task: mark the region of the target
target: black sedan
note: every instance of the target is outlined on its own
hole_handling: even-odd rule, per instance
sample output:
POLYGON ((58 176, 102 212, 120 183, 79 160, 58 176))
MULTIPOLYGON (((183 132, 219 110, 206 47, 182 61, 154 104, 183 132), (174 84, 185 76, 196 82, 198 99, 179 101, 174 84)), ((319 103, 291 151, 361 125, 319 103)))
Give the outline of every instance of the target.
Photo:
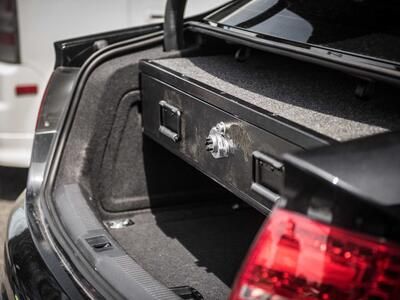
POLYGON ((295 299, 313 300, 400 299, 400 132, 399 88, 400 84, 400 34, 398 20, 400 5, 393 1, 333 1, 259 0, 233 1, 211 12, 189 19, 183 19, 185 1, 168 0, 164 23, 99 34, 55 43, 56 63, 40 108, 27 187, 9 218, 4 256, 5 264, 1 290, 2 299, 193 299, 272 300, 295 299))

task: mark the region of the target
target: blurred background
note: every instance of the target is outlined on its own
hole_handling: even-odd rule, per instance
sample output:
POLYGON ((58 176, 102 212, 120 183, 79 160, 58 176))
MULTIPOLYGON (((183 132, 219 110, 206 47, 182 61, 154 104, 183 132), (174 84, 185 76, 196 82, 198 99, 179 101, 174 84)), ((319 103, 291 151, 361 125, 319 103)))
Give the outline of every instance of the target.
MULTIPOLYGON (((0 191, 6 190, 13 181, 12 178, 23 180, 27 170, 8 170, 8 168, 25 169, 29 167, 33 137, 37 115, 41 99, 55 62, 55 56, 53 46, 54 42, 77 37, 154 23, 163 22, 164 9, 166 0, 29 0, 0 0, 0 166, 3 177, 0 182, 0 191)), ((188 1, 186 16, 192 16, 216 7, 227 1, 217 0, 188 1)))
MULTIPOLYGON (((15 200, 25 187, 27 177, 37 113, 40 105, 41 99, 55 62, 53 43, 61 40, 148 24, 163 22, 164 11, 166 0, 0 0, 0 251, 2 251, 5 223, 15 200)), ((185 16, 192 16, 206 11, 227 2, 227 0, 188 0, 185 16)))
MULTIPOLYGON (((64 0, 0 0, 0 166, 9 167, 27 168, 29 164, 35 123, 40 101, 55 62, 53 43, 60 40, 158 22, 163 22, 164 7, 166 0, 64 0)), ((227 1, 216 0, 188 1, 186 16, 191 16, 215 7, 227 1)))

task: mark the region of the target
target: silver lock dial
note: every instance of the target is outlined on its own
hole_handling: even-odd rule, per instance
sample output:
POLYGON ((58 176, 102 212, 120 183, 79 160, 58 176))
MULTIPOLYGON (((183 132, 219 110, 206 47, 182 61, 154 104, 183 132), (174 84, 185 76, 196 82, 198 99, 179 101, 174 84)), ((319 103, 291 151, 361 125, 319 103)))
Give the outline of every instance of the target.
POLYGON ((218 159, 222 158, 227 157, 232 153, 234 149, 234 145, 231 139, 227 135, 227 127, 225 123, 221 122, 216 125, 217 126, 212 127, 206 140, 206 150, 211 153, 214 158, 218 159))

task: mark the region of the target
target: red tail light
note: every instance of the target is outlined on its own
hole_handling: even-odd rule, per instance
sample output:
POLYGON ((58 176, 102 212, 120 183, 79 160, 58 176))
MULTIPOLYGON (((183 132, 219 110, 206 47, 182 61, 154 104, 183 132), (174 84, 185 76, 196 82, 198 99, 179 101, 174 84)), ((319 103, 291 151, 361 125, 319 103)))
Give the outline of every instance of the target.
POLYGON ((28 95, 34 95, 38 93, 38 86, 33 84, 34 85, 19 85, 15 87, 15 93, 17 96, 28 95))
POLYGON ((14 32, 0 32, 0 44, 14 46, 16 43, 16 33, 14 32))
POLYGON ((305 216, 277 208, 271 215, 258 237, 237 279, 230 300, 281 300, 285 299, 324 300, 389 300, 400 299, 400 247, 362 234, 352 232, 317 222, 309 219, 305 216))

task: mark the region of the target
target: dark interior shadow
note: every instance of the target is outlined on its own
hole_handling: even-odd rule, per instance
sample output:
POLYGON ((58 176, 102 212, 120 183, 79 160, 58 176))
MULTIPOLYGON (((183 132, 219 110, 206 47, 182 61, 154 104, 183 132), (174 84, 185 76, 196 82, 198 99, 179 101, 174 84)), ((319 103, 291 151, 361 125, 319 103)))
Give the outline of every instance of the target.
POLYGON ((152 213, 157 224, 158 229, 171 240, 164 240, 167 244, 160 243, 160 250, 164 247, 172 247, 171 252, 163 251, 172 255, 163 259, 166 266, 156 265, 157 271, 164 269, 171 273, 171 263, 183 259, 180 265, 176 265, 176 270, 183 270, 189 277, 193 275, 196 279, 196 275, 189 272, 200 272, 194 266, 201 268, 207 273, 215 275, 229 288, 232 284, 235 276, 254 237, 265 217, 253 209, 247 206, 235 196, 226 190, 222 190, 218 184, 160 146, 148 138, 144 136, 143 145, 143 155, 145 171, 145 178, 147 185, 150 207, 157 207, 160 201, 159 186, 169 182, 180 181, 181 189, 186 186, 187 194, 186 201, 174 206, 174 199, 164 202, 172 204, 169 210, 161 209, 152 209, 152 213), (234 204, 241 204, 239 208, 233 209, 234 204), (208 191, 207 196, 202 196, 202 191, 208 191), (196 191, 200 192, 199 197, 195 195, 196 191), (183 248, 190 253, 188 257, 183 248), (161 160, 165 163, 154 163, 161 160), (153 155, 157 152, 157 158, 153 155), (188 259, 192 256, 193 260, 188 259))

